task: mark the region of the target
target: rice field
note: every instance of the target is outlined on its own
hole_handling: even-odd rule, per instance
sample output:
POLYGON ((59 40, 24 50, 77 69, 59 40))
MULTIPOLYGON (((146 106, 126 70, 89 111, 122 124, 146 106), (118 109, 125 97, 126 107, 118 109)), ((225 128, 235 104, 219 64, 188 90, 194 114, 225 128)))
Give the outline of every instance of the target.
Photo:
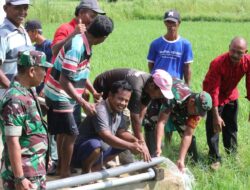
MULTIPOLYGON (((196 131, 197 144, 201 159, 197 165, 187 164, 194 175, 196 180, 196 185, 195 189, 212 190, 244 190, 249 189, 250 181, 250 140, 248 132, 250 129, 250 125, 248 121, 249 106, 249 102, 244 98, 246 94, 245 87, 245 82, 243 78, 239 86, 241 96, 239 97, 240 106, 238 122, 239 126, 238 140, 239 144, 238 154, 236 160, 225 155, 222 145, 220 149, 223 157, 223 166, 219 171, 215 172, 211 171, 207 162, 207 156, 208 148, 206 142, 204 120, 201 122, 196 131)), ((134 20, 132 21, 114 21, 115 25, 115 30, 107 39, 103 44, 93 47, 93 55, 91 61, 91 80, 93 80, 97 74, 109 69, 123 67, 134 68, 147 71, 147 62, 146 58, 150 42, 165 33, 165 27, 161 21, 147 20, 134 20)), ((192 43, 194 55, 194 62, 192 65, 192 79, 191 86, 194 91, 200 91, 202 82, 207 71, 210 61, 217 56, 227 50, 231 39, 235 36, 242 36, 250 41, 250 35, 249 30, 250 26, 249 22, 240 23, 232 22, 183 22, 180 26, 180 35, 186 38, 192 43)), ((180 139, 178 134, 174 134, 173 143, 165 152, 165 156, 169 157, 173 161, 177 158, 180 139)), ((60 24, 46 24, 44 27, 44 34, 49 38, 53 38, 53 33, 60 24)))

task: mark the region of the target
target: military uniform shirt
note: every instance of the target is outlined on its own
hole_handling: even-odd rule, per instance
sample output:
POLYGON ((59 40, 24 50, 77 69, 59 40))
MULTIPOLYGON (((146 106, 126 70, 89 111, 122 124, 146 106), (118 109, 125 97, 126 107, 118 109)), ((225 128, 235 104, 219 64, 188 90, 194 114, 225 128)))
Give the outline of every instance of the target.
POLYGON ((173 78, 173 82, 172 91, 174 95, 174 99, 168 100, 166 100, 163 104, 160 110, 170 114, 171 119, 173 123, 177 130, 181 132, 185 131, 186 127, 188 126, 192 128, 196 128, 200 120, 200 116, 192 115, 188 115, 187 106, 187 100, 188 98, 192 93, 189 87, 180 80, 175 78, 173 78))
POLYGON ((2 137, 4 146, 3 157, 3 166, 1 170, 1 174, 2 178, 6 180, 13 178, 13 173, 11 167, 7 148, 6 139, 7 136, 18 136, 21 148, 22 166, 24 174, 27 177, 41 176, 46 174, 45 159, 48 145, 47 130, 46 125, 42 121, 41 111, 37 100, 35 97, 35 90, 26 88, 20 85, 20 83, 16 81, 12 81, 10 88, 6 92, 0 102, 0 114, 1 112, 0 124, 2 132, 2 137))

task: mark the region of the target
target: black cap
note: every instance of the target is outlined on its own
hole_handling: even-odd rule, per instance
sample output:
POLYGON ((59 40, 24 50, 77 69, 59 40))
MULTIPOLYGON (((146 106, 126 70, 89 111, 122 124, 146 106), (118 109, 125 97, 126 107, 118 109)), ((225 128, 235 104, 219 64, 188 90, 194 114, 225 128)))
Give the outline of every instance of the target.
POLYGON ((180 23, 181 21, 180 15, 178 11, 174 10, 171 10, 167 11, 164 15, 164 21, 172 21, 178 23, 176 22, 180 23))
POLYGON ((42 30, 42 29, 40 21, 36 20, 29 20, 31 21, 28 21, 25 23, 25 27, 26 31, 37 30, 43 31, 42 30))

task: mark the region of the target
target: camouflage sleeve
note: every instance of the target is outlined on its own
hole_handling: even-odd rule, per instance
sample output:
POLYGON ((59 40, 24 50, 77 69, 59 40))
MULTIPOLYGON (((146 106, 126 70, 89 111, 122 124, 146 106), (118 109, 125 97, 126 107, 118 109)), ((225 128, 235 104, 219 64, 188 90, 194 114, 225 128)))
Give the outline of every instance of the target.
POLYGON ((3 122, 4 132, 6 136, 21 136, 22 134, 22 126, 24 126, 24 121, 25 113, 22 105, 20 101, 11 101, 13 100, 9 101, 7 105, 3 107, 2 114, 3 122))
POLYGON ((163 104, 161 105, 160 112, 163 112, 168 113, 172 111, 174 107, 176 102, 173 100, 165 100, 163 104))
POLYGON ((201 117, 199 116, 191 116, 187 119, 186 124, 187 126, 192 128, 195 129, 200 121, 201 119, 201 117))

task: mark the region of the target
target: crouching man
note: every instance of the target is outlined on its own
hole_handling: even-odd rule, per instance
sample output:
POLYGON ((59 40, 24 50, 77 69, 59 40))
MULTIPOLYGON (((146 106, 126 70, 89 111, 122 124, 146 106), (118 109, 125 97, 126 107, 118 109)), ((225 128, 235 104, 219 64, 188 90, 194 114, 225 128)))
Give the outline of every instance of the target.
POLYGON ((96 110, 97 114, 93 116, 87 116, 86 118, 80 126, 80 134, 77 139, 74 146, 74 150, 72 160, 72 165, 75 167, 82 167, 82 173, 87 173, 98 170, 106 163, 111 160, 120 153, 128 148, 133 154, 142 153, 142 142, 132 135, 130 132, 126 131, 126 127, 122 112, 127 106, 132 92, 132 88, 130 84, 123 80, 121 81, 117 81, 113 83, 111 88, 107 99, 102 101, 96 106, 96 110))

